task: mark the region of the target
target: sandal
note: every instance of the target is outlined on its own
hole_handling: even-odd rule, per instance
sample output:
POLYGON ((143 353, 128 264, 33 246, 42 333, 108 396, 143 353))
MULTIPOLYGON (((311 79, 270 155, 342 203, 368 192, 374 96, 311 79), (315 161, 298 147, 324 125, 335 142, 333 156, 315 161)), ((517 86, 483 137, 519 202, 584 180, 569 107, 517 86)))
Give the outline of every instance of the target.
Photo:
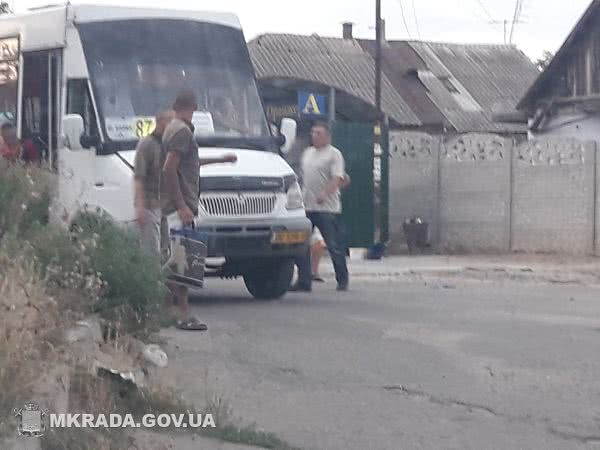
POLYGON ((207 325, 202 323, 195 317, 185 319, 177 321, 175 326, 177 329, 189 331, 207 331, 207 325))
POLYGON ((313 275, 312 277, 312 281, 316 282, 320 282, 323 283, 326 281, 323 278, 318 275, 313 275))

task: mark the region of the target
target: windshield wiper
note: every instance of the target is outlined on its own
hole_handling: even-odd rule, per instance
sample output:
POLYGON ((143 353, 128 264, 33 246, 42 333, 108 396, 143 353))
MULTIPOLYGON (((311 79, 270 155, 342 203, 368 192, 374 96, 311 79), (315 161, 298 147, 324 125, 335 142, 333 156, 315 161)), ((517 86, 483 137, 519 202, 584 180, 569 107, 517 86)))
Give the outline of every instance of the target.
POLYGON ((278 151, 278 142, 277 138, 270 136, 253 137, 239 136, 203 136, 196 138, 197 144, 201 147, 243 148, 244 149, 266 151, 278 151))

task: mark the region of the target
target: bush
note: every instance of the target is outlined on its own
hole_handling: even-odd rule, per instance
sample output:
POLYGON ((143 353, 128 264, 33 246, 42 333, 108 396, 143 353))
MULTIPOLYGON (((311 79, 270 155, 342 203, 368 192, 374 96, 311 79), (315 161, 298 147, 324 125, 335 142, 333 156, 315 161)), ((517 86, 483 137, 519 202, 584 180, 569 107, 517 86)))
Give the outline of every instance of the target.
POLYGON ((36 224, 48 224, 48 212, 53 189, 53 175, 41 168, 28 168, 18 165, 9 165, 5 160, 0 160, 0 240, 6 233, 23 233, 36 224))
POLYGON ((71 235, 61 228, 50 226, 41 227, 37 226, 31 228, 24 236, 20 236, 18 239, 29 244, 33 253, 36 263, 42 277, 48 276, 51 271, 58 272, 59 276, 56 282, 60 281, 60 277, 76 271, 81 262, 84 257, 84 252, 82 248, 76 245, 71 235))
POLYGON ((93 304, 92 309, 110 319, 123 321, 125 326, 139 328, 156 318, 166 292, 165 281, 159 262, 144 253, 135 234, 121 227, 105 216, 89 212, 80 213, 75 222, 76 226, 70 231, 48 223, 49 210, 55 179, 53 174, 42 169, 8 164, 0 159, 0 251, 14 258, 24 256, 32 261, 41 278, 46 280, 50 288, 56 287, 79 292, 86 304, 93 304))
POLYGON ((51 197, 50 196, 50 192, 45 191, 34 195, 30 198, 21 218, 19 225, 19 235, 23 236, 30 231, 32 227, 36 227, 47 225, 49 222, 49 213, 51 197))
POLYGON ((88 255, 93 269, 106 285, 106 290, 96 308, 98 312, 110 318, 120 318, 133 319, 140 325, 156 317, 166 293, 165 279, 158 260, 146 254, 142 249, 136 234, 119 226, 105 216, 86 212, 79 215, 76 220, 75 238, 81 242, 94 242, 84 246, 84 252, 88 255))

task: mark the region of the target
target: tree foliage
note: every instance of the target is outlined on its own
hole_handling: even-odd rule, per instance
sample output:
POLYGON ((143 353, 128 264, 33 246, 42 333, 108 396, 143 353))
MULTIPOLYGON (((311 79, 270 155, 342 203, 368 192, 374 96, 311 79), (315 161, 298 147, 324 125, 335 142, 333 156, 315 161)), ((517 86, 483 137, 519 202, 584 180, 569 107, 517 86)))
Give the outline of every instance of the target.
POLYGON ((542 57, 537 59, 535 62, 537 68, 541 71, 545 70, 548 66, 554 55, 552 52, 548 51, 544 51, 542 57))
POLYGON ((8 2, 4 1, 0 1, 0 15, 3 14, 8 14, 12 13, 12 10, 8 2))

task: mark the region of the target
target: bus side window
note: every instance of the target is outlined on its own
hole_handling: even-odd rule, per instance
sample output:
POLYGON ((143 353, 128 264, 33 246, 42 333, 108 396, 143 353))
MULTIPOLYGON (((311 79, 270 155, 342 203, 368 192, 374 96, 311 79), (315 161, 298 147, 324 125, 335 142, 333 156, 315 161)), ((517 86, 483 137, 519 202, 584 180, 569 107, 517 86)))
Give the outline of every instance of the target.
POLYGON ((88 82, 84 79, 71 79, 67 81, 67 114, 79 114, 83 118, 85 134, 92 136, 98 134, 97 121, 88 87, 88 82))

